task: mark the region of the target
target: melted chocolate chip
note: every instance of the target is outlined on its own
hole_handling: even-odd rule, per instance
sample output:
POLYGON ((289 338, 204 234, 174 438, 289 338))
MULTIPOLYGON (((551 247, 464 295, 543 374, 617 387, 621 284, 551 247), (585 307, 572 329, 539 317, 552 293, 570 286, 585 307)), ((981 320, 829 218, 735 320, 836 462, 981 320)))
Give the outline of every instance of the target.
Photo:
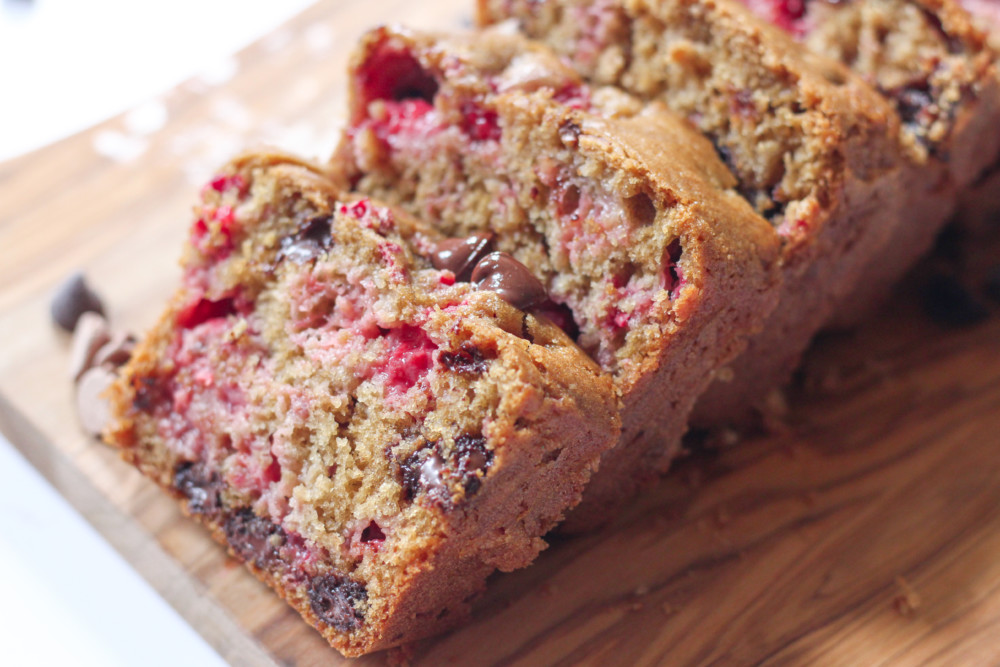
POLYGON ((359 627, 364 620, 363 610, 367 601, 367 592, 365 586, 358 582, 332 574, 315 576, 309 583, 308 592, 311 608, 320 621, 343 632, 348 632, 359 627))
POLYGON ((176 467, 174 477, 174 485, 188 500, 188 511, 197 514, 203 514, 212 515, 218 512, 221 506, 220 495, 222 484, 218 474, 214 471, 209 472, 203 463, 183 462, 176 467))
POLYGON ((435 499, 444 502, 450 500, 450 495, 442 477, 442 470, 444 466, 444 461, 437 452, 437 447, 431 445, 416 452, 400 463, 400 477, 404 498, 409 501, 414 500, 420 493, 426 493, 435 499))
POLYGON ((544 285, 521 263, 508 254, 501 252, 493 252, 479 261, 472 273, 471 281, 481 290, 495 291, 500 297, 515 307, 524 310, 541 303, 548 297, 544 285))
POLYGON ((471 342, 465 341, 457 352, 446 352, 442 351, 439 355, 440 362, 447 370, 455 372, 476 375, 480 375, 488 371, 489 363, 482 351, 471 342))
POLYGON ((279 550, 285 541, 285 533, 281 528, 268 519, 258 516, 250 508, 242 508, 227 518, 224 529, 228 541, 233 550, 240 558, 261 568, 270 567, 279 560, 279 550))
POLYGON ((476 492, 481 486, 481 478, 477 473, 482 472, 484 476, 492 461, 493 454, 486 446, 486 439, 481 436, 473 436, 464 434, 455 438, 455 445, 452 457, 456 473, 461 477, 466 493, 470 495, 476 492))
POLYGON ((462 484, 467 496, 471 496, 481 487, 482 479, 492 462, 493 454, 486 446, 486 439, 479 435, 464 434, 456 437, 454 446, 446 458, 442 455, 440 442, 424 448, 410 456, 400 464, 400 477, 405 499, 411 501, 423 493, 428 502, 439 504, 449 510, 452 506, 452 488, 456 481, 462 484))
POLYGON ((333 243, 333 239, 330 232, 332 216, 327 214, 310 217, 300 223, 297 231, 290 236, 283 238, 278 252, 277 261, 289 260, 297 264, 303 264, 312 260, 329 250, 333 243))
POLYGON ((418 479, 420 487, 433 497, 443 500, 449 500, 450 494, 442 476, 442 470, 444 466, 444 462, 437 452, 434 451, 427 455, 420 465, 418 479))
POLYGON ((50 305, 50 312, 53 320, 61 328, 68 332, 72 332, 75 328, 80 317, 86 312, 93 312, 104 316, 104 309, 100 297, 87 285, 84 275, 80 273, 76 273, 68 278, 64 283, 57 288, 50 305))
POLYGON ((438 243, 430 258, 432 265, 438 270, 450 270, 459 282, 469 282, 473 269, 479 261, 493 250, 494 234, 488 233, 475 234, 463 239, 447 239, 438 243))

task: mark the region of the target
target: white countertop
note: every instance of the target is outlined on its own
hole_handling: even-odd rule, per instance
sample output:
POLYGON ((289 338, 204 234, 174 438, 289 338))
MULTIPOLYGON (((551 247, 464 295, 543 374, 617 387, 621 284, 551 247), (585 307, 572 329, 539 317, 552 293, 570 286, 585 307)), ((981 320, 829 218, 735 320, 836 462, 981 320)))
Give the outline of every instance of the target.
MULTIPOLYGON (((313 0, 175 0, 168 2, 131 2, 124 0, 0 0, 0 161, 36 149, 140 104, 186 79, 217 67, 230 55, 310 4, 313 0)), ((3 648, 3 665, 215 665, 223 662, 201 638, 20 455, 7 440, 0 436, 0 644, 3 648)))

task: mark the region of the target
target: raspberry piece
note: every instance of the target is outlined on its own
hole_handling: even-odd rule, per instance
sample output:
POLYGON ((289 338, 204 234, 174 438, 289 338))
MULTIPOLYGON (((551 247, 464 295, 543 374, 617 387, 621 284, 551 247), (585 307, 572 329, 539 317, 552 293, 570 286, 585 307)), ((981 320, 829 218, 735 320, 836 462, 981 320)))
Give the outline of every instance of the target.
POLYGON ((368 102, 379 99, 396 101, 411 100, 420 100, 428 104, 433 100, 438 88, 437 82, 412 55, 406 52, 384 47, 357 73, 366 107, 368 102))
POLYGON ((388 334, 390 351, 387 360, 377 372, 384 375, 387 394, 403 394, 415 385, 429 370, 433 364, 433 352, 438 348, 419 327, 405 326, 398 329, 394 329, 388 334))
POLYGON ((464 132, 475 141, 498 141, 501 136, 497 112, 485 109, 473 102, 467 102, 462 105, 463 118, 461 125, 464 132))
POLYGON ((218 300, 211 300, 204 298, 199 298, 177 314, 177 321, 179 326, 186 329, 190 329, 213 319, 225 318, 237 312, 233 298, 228 297, 218 300))

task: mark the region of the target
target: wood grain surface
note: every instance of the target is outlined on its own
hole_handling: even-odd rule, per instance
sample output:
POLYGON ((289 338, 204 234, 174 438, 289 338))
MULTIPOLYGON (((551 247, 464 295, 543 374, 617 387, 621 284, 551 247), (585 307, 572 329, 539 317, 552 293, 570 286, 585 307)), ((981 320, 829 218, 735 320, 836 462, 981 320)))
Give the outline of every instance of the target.
MULTIPOLYGON (((244 52, 153 102, 167 110, 168 122, 158 130, 142 123, 142 109, 0 167, 0 429, 227 660, 235 664, 380 664, 407 659, 418 665, 688 664, 1000 664, 1000 316, 969 329, 949 330, 929 322, 918 306, 920 271, 879 316, 855 333, 826 338, 810 354, 803 377, 790 394, 792 408, 784 428, 714 455, 692 455, 603 531, 572 539, 557 538, 532 568, 494 577, 468 626, 402 651, 345 661, 278 599, 226 555, 168 499, 108 449, 82 435, 76 423, 66 369, 68 340, 51 326, 46 309, 52 288, 71 271, 83 268, 106 299, 114 325, 141 331, 150 325, 179 277, 176 260, 199 182, 234 151, 267 142, 320 158, 331 152, 344 112, 346 56, 360 31, 387 19, 429 29, 467 25, 472 0, 344 2, 321 3, 244 52)), ((978 242, 966 260, 973 270, 1000 260, 996 245, 978 242)))

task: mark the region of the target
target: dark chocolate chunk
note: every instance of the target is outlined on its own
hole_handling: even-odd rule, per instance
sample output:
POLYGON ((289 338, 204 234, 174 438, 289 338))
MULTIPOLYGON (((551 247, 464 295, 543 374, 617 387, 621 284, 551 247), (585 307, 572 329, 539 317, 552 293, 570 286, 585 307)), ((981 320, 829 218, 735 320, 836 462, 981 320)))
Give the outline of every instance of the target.
POLYGON ((468 282, 477 263, 493 250, 494 237, 492 233, 487 232, 473 235, 463 239, 447 239, 438 243, 430 258, 432 265, 438 270, 450 270, 459 282, 468 282))
POLYGON ((439 353, 439 360, 446 369, 454 372, 478 375, 485 373, 489 367, 489 363, 482 351, 469 341, 465 341, 457 352, 449 352, 443 351, 439 353))
POLYGON ((323 214, 304 219, 295 233, 282 239, 278 254, 277 261, 288 260, 298 264, 303 264, 312 260, 329 250, 333 243, 333 239, 330 233, 332 216, 328 214, 323 214))
POLYGON ((285 533, 280 527, 268 519, 258 516, 250 508, 242 508, 227 518, 224 527, 226 537, 233 550, 240 558, 261 568, 270 567, 280 559, 279 548, 285 544, 285 533))
POLYGON ((423 460, 419 468, 419 486, 432 496, 444 500, 450 500, 450 492, 442 477, 444 462, 440 456, 436 451, 431 451, 423 460))
POLYGON ((405 459, 400 465, 400 478, 404 493, 404 498, 411 501, 421 493, 426 493, 439 501, 450 501, 450 494, 442 478, 443 460, 437 452, 437 448, 432 446, 423 448, 405 459))
POLYGON ((220 509, 221 503, 219 496, 222 484, 217 472, 209 472, 203 463, 197 462, 183 462, 176 467, 174 477, 174 487, 188 499, 188 511, 197 514, 213 515, 220 509))
POLYGON ((358 582, 332 574, 314 576, 308 587, 308 594, 312 610, 320 621, 343 632, 348 632, 359 627, 364 620, 364 610, 367 600, 367 592, 365 586, 358 582))
POLYGON ((56 290, 50 305, 51 316, 58 326, 68 332, 72 332, 83 313, 88 312, 94 312, 104 316, 104 308, 100 298, 87 284, 84 275, 80 273, 76 273, 69 278, 56 290))
POLYGON ((403 498, 408 501, 412 501, 416 497, 420 490, 420 467, 422 462, 418 452, 410 456, 399 462, 398 471, 399 479, 403 492, 403 498))
POLYGON ((939 274, 931 278, 924 292, 924 309, 928 316, 939 324, 955 327, 963 327, 978 324, 989 317, 989 309, 955 278, 944 274, 939 274))
POLYGON ((512 305, 523 310, 542 303, 547 297, 545 286, 521 263, 508 254, 501 252, 493 252, 480 260, 473 271, 471 280, 479 289, 495 291, 500 297, 512 305))
POLYGON ((400 476, 405 499, 412 500, 422 493, 428 502, 435 503, 449 510, 452 506, 452 495, 454 482, 460 482, 468 497, 481 488, 482 479, 492 462, 493 454, 486 446, 486 439, 479 435, 464 434, 456 437, 453 449, 446 456, 442 455, 440 442, 419 450, 400 464, 400 476))
POLYGON ((115 368, 121 366, 129 361, 137 343, 137 339, 133 334, 126 332, 113 332, 109 341, 100 348, 93 357, 93 364, 115 368))
POLYGON ((481 436, 475 436, 464 434, 456 438, 452 458, 454 465, 454 472, 459 476, 468 495, 475 493, 481 486, 481 478, 478 473, 482 472, 484 474, 492 462, 493 454, 486 446, 486 439, 481 436))

